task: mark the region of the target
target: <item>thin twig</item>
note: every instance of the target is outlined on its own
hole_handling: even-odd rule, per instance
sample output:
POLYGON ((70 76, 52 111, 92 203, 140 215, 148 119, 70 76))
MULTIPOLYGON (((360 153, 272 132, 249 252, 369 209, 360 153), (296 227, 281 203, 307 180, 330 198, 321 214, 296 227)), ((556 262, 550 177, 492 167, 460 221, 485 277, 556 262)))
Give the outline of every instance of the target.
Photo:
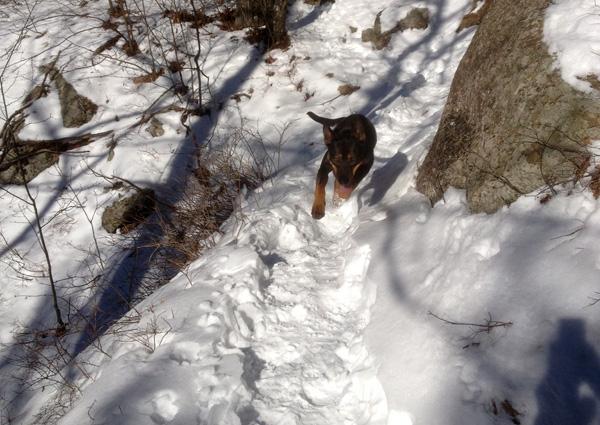
POLYGON ((489 333, 492 328, 501 327, 508 327, 512 325, 512 322, 503 322, 494 320, 491 318, 491 314, 489 314, 489 318, 487 319, 485 324, 464 322, 458 322, 445 319, 441 317, 430 311, 429 310, 428 314, 441 321, 448 324, 462 326, 468 326, 473 327, 480 328, 480 332, 484 331, 489 333))

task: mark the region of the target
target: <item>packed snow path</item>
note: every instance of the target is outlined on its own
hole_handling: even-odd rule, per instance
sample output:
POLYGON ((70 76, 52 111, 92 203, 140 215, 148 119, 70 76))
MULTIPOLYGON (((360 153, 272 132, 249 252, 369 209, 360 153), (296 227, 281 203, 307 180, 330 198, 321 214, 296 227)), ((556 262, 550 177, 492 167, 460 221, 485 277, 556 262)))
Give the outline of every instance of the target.
MULTIPOLYGON (((225 237, 184 275, 180 276, 137 309, 142 314, 136 329, 148 329, 147 344, 126 344, 114 334, 106 336, 117 348, 102 375, 90 386, 107 391, 113 386, 114 402, 103 404, 102 410, 89 409, 91 416, 98 422, 139 423, 140 415, 149 416, 156 423, 248 424, 257 423, 297 424, 362 424, 385 423, 387 412, 385 397, 376 376, 376 368, 366 349, 362 334, 369 321, 369 309, 375 298, 374 287, 364 280, 371 255, 368 246, 355 246, 351 237, 357 226, 357 202, 351 200, 337 209, 329 208, 327 217, 320 221, 313 220, 301 199, 311 181, 301 176, 274 183, 262 193, 250 197, 249 201, 272 205, 270 209, 251 208, 249 215, 231 221, 225 237)), ((88 387, 76 408, 65 418, 69 424, 74 415, 86 414, 96 391, 88 387)))
MULTIPOLYGON (((262 305, 262 315, 247 327, 255 331, 250 335, 241 335, 253 351, 265 364, 255 385, 258 398, 255 405, 268 423, 296 423, 294 417, 299 417, 301 423, 369 423, 376 412, 379 394, 372 364, 363 344, 362 332, 368 322, 370 304, 374 301, 374 293, 363 283, 369 260, 369 247, 353 247, 351 238, 356 210, 355 205, 347 205, 337 214, 330 214, 325 223, 316 222, 298 205, 291 207, 283 206, 250 224, 263 234, 256 239, 266 241, 268 246, 255 246, 258 254, 264 253, 267 279, 260 296, 256 295, 262 305), (277 258, 269 258, 269 252, 277 252, 277 258), (337 221, 338 229, 327 231, 337 221)), ((252 240, 253 232, 245 232, 252 240)))

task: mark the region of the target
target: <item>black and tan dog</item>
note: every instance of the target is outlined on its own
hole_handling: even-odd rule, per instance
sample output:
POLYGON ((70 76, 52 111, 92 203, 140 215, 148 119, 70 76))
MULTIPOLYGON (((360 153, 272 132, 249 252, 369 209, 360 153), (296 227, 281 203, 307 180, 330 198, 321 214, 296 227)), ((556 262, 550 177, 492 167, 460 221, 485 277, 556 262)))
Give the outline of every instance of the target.
POLYGON ((354 114, 346 117, 331 119, 321 117, 311 112, 308 112, 309 117, 323 125, 324 140, 327 150, 324 156, 317 175, 313 206, 312 207, 312 217, 316 219, 323 218, 325 211, 325 189, 328 179, 328 175, 332 170, 335 178, 334 195, 346 200, 362 179, 366 176, 374 161, 374 148, 376 144, 376 133, 373 125, 364 115, 354 114))

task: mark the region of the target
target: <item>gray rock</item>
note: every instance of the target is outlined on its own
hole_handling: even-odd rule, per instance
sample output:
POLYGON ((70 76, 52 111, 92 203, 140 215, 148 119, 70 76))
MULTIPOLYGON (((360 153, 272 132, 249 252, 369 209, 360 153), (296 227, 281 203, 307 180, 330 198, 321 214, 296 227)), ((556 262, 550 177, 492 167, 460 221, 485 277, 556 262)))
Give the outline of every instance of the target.
POLYGON ((372 42, 376 41, 377 38, 380 37, 380 34, 377 34, 373 28, 368 28, 364 30, 363 30, 361 34, 361 41, 364 42, 372 42))
POLYGON ((18 135, 23 127, 25 120, 24 112, 13 116, 2 128, 2 137, 4 143, 2 155, 0 155, 0 184, 10 184, 21 185, 29 182, 47 168, 57 163, 61 153, 87 145, 110 134, 112 131, 97 133, 88 133, 81 135, 49 140, 21 140, 18 135))
POLYGON ((148 217, 155 209, 155 202, 154 192, 148 188, 137 192, 131 195, 120 198, 111 205, 105 209, 102 215, 102 225, 105 230, 110 233, 116 233, 118 229, 124 234, 128 233, 148 217))
POLYGON ((34 142, 29 144, 20 142, 15 147, 8 152, 2 165, 6 163, 11 164, 8 167, 0 166, 0 185, 9 184, 22 185, 29 182, 44 170, 57 163, 59 159, 60 152, 49 150, 41 150, 36 146, 34 142))
POLYGON ((151 137, 159 137, 163 135, 165 133, 162 122, 156 118, 152 118, 148 126, 145 130, 153 136, 151 137))
POLYGON ((84 124, 88 123, 93 117, 97 111, 98 106, 88 98, 79 94, 75 89, 63 76, 55 66, 51 65, 46 65, 41 67, 42 72, 47 72, 51 80, 55 83, 58 93, 61 109, 61 113, 64 127, 71 128, 79 127, 84 124))
POLYGON ((590 158, 586 147, 590 140, 600 138, 600 104, 593 97, 577 91, 562 80, 542 39, 544 14, 551 0, 495 0, 483 20, 456 72, 438 130, 430 150, 418 172, 417 189, 429 197, 433 204, 438 201, 449 186, 466 189, 468 205, 473 212, 493 212, 504 205, 512 203, 521 195, 546 186, 552 186, 572 180, 590 158))
POLYGON ((42 97, 46 97, 48 93, 48 89, 47 85, 35 85, 32 89, 25 97, 22 103, 23 106, 30 106, 34 102, 42 97))
POLYGON ((389 30, 382 32, 380 17, 383 11, 383 10, 378 13, 375 18, 373 27, 363 30, 361 34, 361 40, 364 42, 371 42, 374 50, 380 50, 386 47, 389 43, 393 34, 397 32, 402 32, 409 29, 427 29, 429 22, 429 12, 427 8, 414 8, 409 11, 406 17, 399 21, 389 30))
POLYGON ((406 17, 399 21, 398 24, 399 31, 404 31, 410 29, 425 29, 428 27, 430 18, 429 14, 429 10, 426 8, 412 8, 406 17))

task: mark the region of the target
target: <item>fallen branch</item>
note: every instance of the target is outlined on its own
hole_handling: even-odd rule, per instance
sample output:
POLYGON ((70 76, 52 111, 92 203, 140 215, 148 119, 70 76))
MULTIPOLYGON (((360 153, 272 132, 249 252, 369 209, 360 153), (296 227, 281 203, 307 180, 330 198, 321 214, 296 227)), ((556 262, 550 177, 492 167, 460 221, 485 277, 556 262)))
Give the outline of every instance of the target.
POLYGON ((5 171, 28 158, 45 152, 58 154, 87 145, 96 140, 112 133, 112 129, 101 133, 88 133, 81 135, 62 138, 51 140, 29 141, 26 140, 13 143, 13 149, 18 142, 20 152, 17 155, 9 160, 5 160, 0 163, 0 172, 5 171))
POLYGON ((513 322, 505 322, 493 320, 491 314, 488 313, 488 318, 484 324, 479 323, 459 322, 449 320, 441 317, 430 311, 429 310, 428 314, 441 321, 450 325, 465 326, 473 327, 477 328, 476 333, 486 332, 490 333, 493 328, 502 327, 508 327, 512 326, 513 322))

